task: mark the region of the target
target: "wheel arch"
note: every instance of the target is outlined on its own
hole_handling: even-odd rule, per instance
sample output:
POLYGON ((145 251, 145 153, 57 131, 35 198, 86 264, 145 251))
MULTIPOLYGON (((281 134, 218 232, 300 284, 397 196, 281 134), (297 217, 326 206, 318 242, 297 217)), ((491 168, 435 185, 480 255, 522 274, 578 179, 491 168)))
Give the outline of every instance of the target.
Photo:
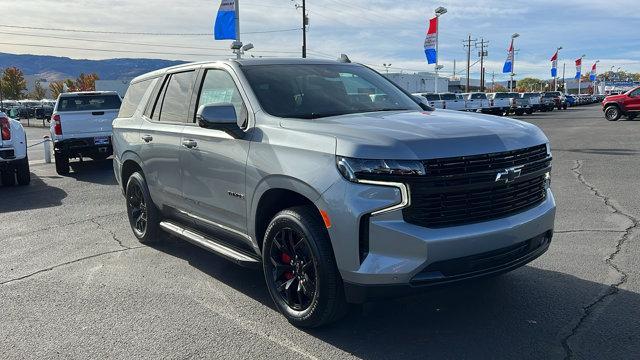
POLYGON ((133 152, 128 151, 123 153, 122 157, 120 160, 122 165, 121 166, 120 178, 123 191, 125 191, 128 179, 134 172, 139 171, 144 177, 144 172, 141 159, 133 152))

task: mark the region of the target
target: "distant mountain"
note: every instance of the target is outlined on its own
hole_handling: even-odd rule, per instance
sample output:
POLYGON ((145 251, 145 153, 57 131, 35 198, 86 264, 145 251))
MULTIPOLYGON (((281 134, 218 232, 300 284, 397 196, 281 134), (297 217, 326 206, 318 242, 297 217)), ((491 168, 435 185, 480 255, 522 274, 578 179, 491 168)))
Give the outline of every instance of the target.
POLYGON ((0 53, 0 69, 12 66, 20 68, 25 74, 47 79, 48 81, 59 80, 67 78, 75 78, 81 73, 97 73, 101 80, 127 80, 147 72, 162 68, 186 63, 183 61, 177 61, 154 59, 135 59, 123 58, 100 60, 72 59, 64 57, 33 55, 21 55, 4 53, 0 53))

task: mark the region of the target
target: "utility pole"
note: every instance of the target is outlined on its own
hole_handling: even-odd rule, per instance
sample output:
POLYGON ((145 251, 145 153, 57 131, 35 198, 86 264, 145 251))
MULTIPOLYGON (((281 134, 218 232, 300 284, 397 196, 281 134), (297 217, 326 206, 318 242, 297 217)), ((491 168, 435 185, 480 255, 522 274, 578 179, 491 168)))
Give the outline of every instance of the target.
MULTIPOLYGON (((234 2, 235 6, 235 25, 236 37, 236 41, 240 46, 241 47, 242 46, 240 34, 240 21, 239 17, 240 13, 239 0, 235 0, 234 2)), ((239 60, 241 59, 241 49, 237 49, 236 53, 238 61, 239 60)))
POLYGON ((488 47, 488 41, 484 41, 484 40, 485 39, 481 38, 480 45, 480 49, 479 53, 480 59, 481 77, 480 82, 480 88, 481 92, 484 92, 485 86, 485 76, 484 61, 484 57, 488 56, 488 51, 485 50, 485 47, 488 47))
POLYGON ((471 64, 470 63, 471 43, 473 41, 474 43, 477 42, 477 39, 471 39, 471 35, 469 33, 468 37, 469 38, 463 42, 466 44, 462 45, 467 49, 467 59, 466 80, 466 86, 465 90, 467 93, 470 92, 470 68, 471 64))
POLYGON ((438 49, 438 41, 440 29, 439 21, 439 17, 447 12, 447 9, 443 7, 439 7, 435 9, 435 11, 437 28, 436 35, 436 51, 435 74, 435 82, 434 87, 435 93, 438 93, 438 80, 439 82, 438 72, 443 66, 439 65, 438 63, 440 56, 438 49))
POLYGON ((495 71, 492 71, 492 92, 496 91, 495 90, 495 71))
POLYGON ((302 13, 303 19, 302 23, 303 25, 303 37, 302 54, 302 58, 306 58, 307 56, 307 44, 306 31, 308 23, 308 20, 306 12, 306 0, 302 0, 302 13))

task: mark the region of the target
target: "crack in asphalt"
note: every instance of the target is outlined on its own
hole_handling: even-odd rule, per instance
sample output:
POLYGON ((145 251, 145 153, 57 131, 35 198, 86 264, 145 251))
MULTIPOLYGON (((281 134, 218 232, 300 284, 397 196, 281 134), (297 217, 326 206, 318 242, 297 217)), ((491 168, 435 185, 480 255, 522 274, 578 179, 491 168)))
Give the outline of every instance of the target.
POLYGON ((4 239, 17 236, 24 236, 32 234, 59 228, 72 225, 75 225, 86 222, 92 222, 95 220, 100 218, 113 216, 117 215, 126 214, 125 210, 117 212, 99 215, 91 218, 78 220, 66 223, 51 226, 32 230, 20 233, 16 233, 10 234, 8 236, 0 238, 0 239, 4 239))
POLYGON ((556 234, 565 233, 572 233, 591 232, 614 233, 622 233, 626 232, 623 230, 619 230, 599 229, 572 229, 570 230, 554 230, 555 235, 556 234))
POLYGON ((51 271, 58 268, 76 263, 86 260, 99 257, 106 255, 128 251, 143 248, 147 246, 141 245, 141 246, 126 248, 99 253, 80 258, 70 261, 59 264, 43 269, 36 271, 32 273, 15 278, 7 280, 0 282, 0 285, 5 285, 14 282, 26 279, 39 274, 46 272, 51 271))
POLYGON ((98 230, 101 230, 109 233, 114 241, 118 243, 119 246, 125 249, 130 249, 130 247, 123 244, 123 243, 116 235, 114 231, 106 228, 94 218, 90 219, 90 221, 96 225, 97 225, 98 230))
POLYGON ((613 296, 619 292, 619 287, 628 281, 628 274, 619 267, 614 261, 617 256, 621 251, 624 244, 630 237, 633 232, 640 224, 639 220, 632 215, 625 212, 616 205, 612 203, 612 199, 586 180, 581 171, 583 166, 583 161, 575 160, 575 166, 571 169, 578 181, 586 187, 610 209, 615 214, 621 215, 630 221, 632 224, 623 230, 619 231, 622 235, 618 240, 616 244, 615 249, 605 260, 608 266, 618 273, 620 277, 618 281, 609 285, 609 289, 603 294, 598 297, 583 309, 583 313, 569 334, 562 339, 562 345, 565 351, 565 359, 571 359, 573 356, 573 350, 569 343, 570 339, 575 336, 582 325, 597 306, 609 297, 613 296))

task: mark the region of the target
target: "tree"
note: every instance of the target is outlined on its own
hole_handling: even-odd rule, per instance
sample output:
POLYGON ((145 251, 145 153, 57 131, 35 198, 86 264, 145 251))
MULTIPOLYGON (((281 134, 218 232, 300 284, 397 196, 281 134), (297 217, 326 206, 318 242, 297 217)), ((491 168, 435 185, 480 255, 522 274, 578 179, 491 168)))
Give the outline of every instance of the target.
POLYGON ((526 77, 516 82, 516 86, 517 84, 516 91, 519 92, 523 92, 538 91, 545 86, 545 81, 535 78, 526 77))
POLYGON ((498 84, 493 87, 492 92, 508 92, 508 89, 501 85, 498 84))
POLYGON ((81 73, 77 79, 76 78, 75 85, 76 91, 95 91, 95 81, 100 79, 96 73, 88 74, 81 73))
POLYGON ((50 82, 49 86, 52 96, 53 99, 57 99, 59 95, 60 94, 64 92, 64 81, 52 81, 54 82, 50 82))
POLYGON ((40 100, 45 98, 46 96, 46 89, 41 85, 42 84, 38 81, 35 82, 34 90, 29 94, 29 98, 36 100, 40 100))
POLYGON ((76 86, 73 80, 69 79, 65 79, 63 83, 63 88, 65 84, 67 88, 66 91, 73 92, 73 91, 77 91, 76 86))
POLYGON ((23 98, 23 92, 27 90, 27 84, 22 71, 16 67, 9 67, 4 70, 2 77, 0 91, 2 91, 4 99, 5 98, 17 100, 23 98))

